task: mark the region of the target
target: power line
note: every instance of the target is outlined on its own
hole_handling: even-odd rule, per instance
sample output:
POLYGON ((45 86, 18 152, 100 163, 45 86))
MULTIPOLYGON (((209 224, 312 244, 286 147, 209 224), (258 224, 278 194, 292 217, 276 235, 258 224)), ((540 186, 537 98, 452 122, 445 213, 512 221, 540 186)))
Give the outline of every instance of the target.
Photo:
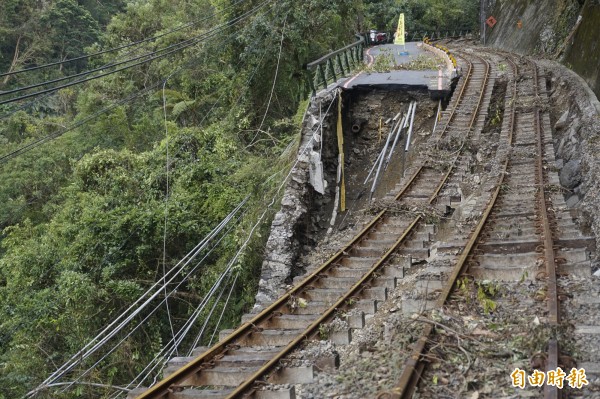
MULTIPOLYGON (((74 380, 63 391, 63 392, 71 386, 79 381, 84 377, 94 370, 94 368, 98 365, 111 354, 124 342, 138 330, 151 316, 157 312, 165 301, 176 292, 177 292, 181 285, 188 280, 190 276, 194 274, 198 269, 210 255, 220 244, 223 240, 231 231, 235 226, 231 222, 228 215, 228 220, 225 226, 228 226, 226 231, 225 231, 205 254, 196 264, 168 294, 130 331, 98 360, 74 380)), ((246 211, 245 209, 238 217, 236 223, 239 223, 246 211)), ((207 243, 214 239, 217 236, 213 234, 207 243)), ((150 365, 148 365, 136 378, 137 379, 150 365)), ((158 354, 151 362, 151 364, 158 358, 158 354)), ((126 387, 129 388, 135 382, 132 382, 126 387)))
MULTIPOLYGON (((68 83, 6 100, 0 101, 0 105, 2 105, 33 97, 83 83, 120 72, 164 57, 192 46, 198 43, 214 37, 219 33, 218 29, 220 28, 233 26, 255 13, 266 4, 274 0, 267 0, 244 14, 216 27, 209 31, 195 37, 167 47, 160 50, 142 55, 110 65, 111 68, 120 65, 146 57, 154 55, 146 60, 140 61, 133 64, 81 80, 68 83), (174 47, 178 47, 163 54, 157 55, 156 54, 163 52, 174 47)), ((101 67, 89 71, 78 74, 17 89, 2 93, 0 96, 30 89, 66 80, 75 77, 86 76, 106 68, 101 67)))
POLYGON ((289 15, 289 11, 285 16, 284 24, 282 29, 277 62, 275 73, 266 109, 256 134, 249 144, 249 146, 253 144, 256 138, 260 132, 268 114, 276 85, 279 72, 281 56, 282 54, 284 37, 287 20, 289 15))
MULTIPOLYGON (((33 149, 48 141, 53 140, 91 121, 123 104, 131 101, 152 91, 163 84, 163 80, 162 80, 132 95, 120 100, 113 104, 103 108, 95 113, 58 132, 47 135, 19 148, 4 155, 0 156, 0 165, 1 165, 16 157, 33 149)), ((262 3, 259 7, 273 0, 269 0, 262 3)), ((234 38, 236 34, 229 38, 230 39, 234 38)), ((227 41, 223 41, 224 45, 228 40, 227 41)))
MULTIPOLYGON (((249 89, 250 84, 262 64, 266 54, 268 53, 269 48, 265 47, 260 59, 242 87, 244 87, 231 107, 232 109, 239 104, 243 96, 249 89)), ((225 97, 226 93, 222 93, 220 97, 216 100, 208 111, 204 115, 198 124, 198 127, 201 127, 206 119, 212 114, 221 100, 225 97)), ((223 46, 229 43, 236 38, 237 33, 232 35, 226 40, 218 45, 223 46)), ((138 92, 136 97, 125 102, 133 101, 136 98, 147 93, 138 92)), ((1 222, 0 225, 7 223, 10 219, 10 216, 1 222)), ((31 204, 28 203, 21 206, 18 210, 19 211, 31 204)), ((236 66, 236 68, 240 66, 245 59, 241 59, 236 66)), ((33 147, 22 152, 24 153, 34 149, 33 147)), ((236 73, 231 79, 233 81, 238 74, 236 73)), ((172 155, 175 156, 181 152, 177 151, 172 155)), ((133 235, 132 231, 127 239, 128 239, 133 235)), ((119 249, 126 243, 123 241, 119 249)), ((102 259, 104 261, 109 254, 108 254, 102 259)), ((14 158, 21 154, 16 154, 13 158, 14 158)), ((162 84, 162 80, 157 84, 162 84)), ((44 144, 41 143, 35 147, 44 144)), ((158 179, 158 176, 154 179, 158 179)), ((2 119, 1 115, 0 119, 2 119)), ((65 132, 61 134, 67 133, 65 132)))
MULTIPOLYGON (((50 92, 43 95, 36 97, 32 100, 13 109, 1 115, 0 116, 0 120, 9 117, 19 111, 28 108, 37 102, 38 102, 54 93, 50 92)), ((126 57, 130 56, 131 54, 135 53, 136 49, 127 52, 117 57, 117 60, 121 60, 126 57)), ((105 64, 100 68, 107 68, 111 66, 114 61, 105 64)), ((80 79, 76 81, 84 83, 85 78, 80 79)), ((244 1, 246 0, 242 0, 239 2, 244 1)))
MULTIPOLYGON (((54 372, 35 389, 27 394, 28 398, 38 393, 47 385, 55 382, 96 351, 123 328, 151 302, 163 290, 159 280, 150 288, 114 320, 90 341, 76 354, 54 372)), ((209 235, 202 240, 169 271, 168 274, 176 273, 169 279, 168 283, 171 283, 184 268, 195 259, 198 254, 205 249, 210 241, 221 232, 246 203, 249 197, 246 197, 220 224, 213 229, 209 235)))
POLYGON ((193 26, 210 19, 218 15, 222 12, 237 5, 245 0, 238 0, 238 1, 224 8, 221 12, 215 13, 199 20, 185 24, 179 27, 157 35, 124 45, 104 50, 98 52, 69 59, 45 64, 16 71, 1 73, 0 77, 10 76, 47 68, 54 66, 61 65, 81 60, 90 58, 124 49, 155 40, 193 26))

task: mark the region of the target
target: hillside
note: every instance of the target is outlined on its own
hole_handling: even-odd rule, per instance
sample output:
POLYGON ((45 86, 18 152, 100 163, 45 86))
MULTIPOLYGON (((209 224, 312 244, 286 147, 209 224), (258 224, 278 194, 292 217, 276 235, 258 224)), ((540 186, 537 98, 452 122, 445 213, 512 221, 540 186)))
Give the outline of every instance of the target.
POLYGON ((268 228, 298 144, 298 129, 308 93, 303 65, 355 39, 354 33, 371 27, 391 30, 401 9, 412 15, 409 29, 429 29, 446 24, 470 24, 477 7, 465 1, 311 1, 189 0, 167 1, 6 0, 0 6, 0 230, 0 398, 17 398, 39 386, 38 398, 108 397, 118 387, 151 381, 170 354, 188 350, 198 342, 208 344, 220 329, 236 325, 241 315, 252 307, 268 228), (112 336, 96 348, 98 334, 118 325, 112 336), (146 304, 121 326, 117 321, 140 303, 146 304), (443 17, 449 3, 453 19, 443 17), (146 365, 156 365, 143 377, 146 365), (79 363, 62 367, 75 357, 79 363), (46 390, 54 382, 59 389, 46 390))

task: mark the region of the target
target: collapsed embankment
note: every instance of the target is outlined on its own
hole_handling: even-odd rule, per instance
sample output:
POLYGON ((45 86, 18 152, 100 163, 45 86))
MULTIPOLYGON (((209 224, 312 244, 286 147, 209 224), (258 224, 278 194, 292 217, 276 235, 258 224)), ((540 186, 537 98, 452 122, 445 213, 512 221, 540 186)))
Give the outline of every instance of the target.
MULTIPOLYGON (((404 161, 412 156, 410 152, 404 152, 406 137, 402 137, 376 183, 365 185, 370 168, 378 157, 392 124, 386 122, 398 114, 405 113, 413 100, 418 102, 411 143, 417 143, 431 133, 438 104, 430 100, 426 90, 406 91, 398 87, 384 88, 360 87, 342 93, 341 113, 338 109, 339 98, 337 92, 322 91, 312 99, 304 119, 297 162, 293 168, 282 201, 281 208, 274 218, 266 247, 255 308, 255 312, 277 299, 295 277, 303 275, 314 264, 307 260, 313 254, 315 248, 331 231, 350 230, 355 223, 355 216, 360 215, 370 198, 380 199, 395 188, 402 178, 404 161), (341 173, 337 131, 338 115, 341 115, 344 159, 345 212, 338 214, 333 210, 340 208, 339 181, 341 173)), ((338 249, 342 243, 334 242, 333 246, 338 249)))

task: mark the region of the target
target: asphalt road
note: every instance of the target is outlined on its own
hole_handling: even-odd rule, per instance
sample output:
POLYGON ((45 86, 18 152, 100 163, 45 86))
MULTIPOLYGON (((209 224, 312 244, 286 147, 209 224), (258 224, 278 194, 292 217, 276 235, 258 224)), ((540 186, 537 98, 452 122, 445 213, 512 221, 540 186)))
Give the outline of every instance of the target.
MULTIPOLYGON (((369 73, 363 72, 347 79, 340 85, 345 88, 352 88, 358 86, 369 86, 388 85, 405 86, 409 87, 420 86, 427 88, 432 80, 437 76, 437 70, 421 70, 415 71, 400 70, 380 73, 369 73)), ((380 45, 369 48, 366 54, 368 59, 369 65, 373 64, 376 58, 382 54, 392 54, 397 64, 407 63, 416 58, 421 54, 428 52, 417 45, 422 42, 408 42, 405 46, 401 46, 392 44, 380 45), (409 53, 406 55, 402 55, 403 50, 409 53)))

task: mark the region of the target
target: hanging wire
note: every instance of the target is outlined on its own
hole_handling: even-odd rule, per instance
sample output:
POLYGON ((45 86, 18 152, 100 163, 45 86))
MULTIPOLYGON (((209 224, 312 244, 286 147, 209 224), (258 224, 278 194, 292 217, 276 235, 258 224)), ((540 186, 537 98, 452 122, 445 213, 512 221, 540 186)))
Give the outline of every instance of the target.
MULTIPOLYGON (((219 327, 225 311, 227 309, 228 305, 230 299, 240 273, 238 271, 234 280, 234 281, 231 286, 228 296, 224 305, 218 321, 217 322, 215 326, 215 328, 209 342, 209 346, 212 346, 212 343, 214 338, 216 334, 219 330, 219 327)), ((196 347, 198 344, 200 337, 199 335, 198 338, 194 341, 194 345, 192 346, 196 347)), ((189 355, 191 355, 194 348, 190 351, 189 355)))
MULTIPOLYGON (((55 382, 96 351, 117 333, 127 325, 136 316, 149 305, 152 300, 163 290, 159 280, 143 294, 131 305, 91 340, 79 351, 41 383, 38 387, 27 394, 28 397, 32 396, 37 393, 49 384, 55 382)), ((247 203, 248 196, 206 237, 167 273, 174 275, 168 279, 170 284, 177 276, 180 271, 193 261, 196 256, 207 247, 208 243, 219 233, 240 210, 247 203)))
POLYGON ((142 39, 131 43, 111 48, 90 54, 83 55, 68 59, 49 63, 24 69, 20 70, 3 73, 0 73, 0 77, 11 76, 30 72, 55 66, 67 64, 73 62, 91 58, 142 44, 147 42, 156 40, 163 37, 194 26, 202 22, 204 22, 217 16, 228 9, 233 7, 246 0, 239 0, 229 5, 222 10, 214 13, 203 18, 183 25, 181 26, 151 37, 142 39))
POLYGON ((285 17, 284 24, 282 30, 280 42, 277 62, 275 74, 273 81, 269 98, 266 109, 260 124, 255 135, 251 141, 247 148, 251 146, 258 135, 261 131, 264 123, 268 114, 273 96, 279 72, 281 56, 282 55, 283 43, 287 21, 289 14, 289 10, 285 17))
MULTIPOLYGON (((103 355, 95 364, 90 367, 73 382, 78 381, 95 369, 97 365, 98 365, 112 353, 126 340, 148 320, 155 312, 159 310, 167 298, 173 295, 180 288, 183 283, 187 281, 189 277, 195 274, 198 269, 211 254, 219 245, 226 236, 230 233, 234 226, 230 222, 227 229, 206 253, 186 275, 182 279, 161 302, 157 304, 154 308, 144 319, 139 322, 137 326, 130 331, 126 336, 121 339, 121 341, 114 345, 113 348, 103 355)), ((138 375, 126 388, 131 388, 131 387, 139 377, 138 375)), ((238 215, 237 222, 238 223, 245 213, 245 211, 238 215)), ((156 360, 157 356, 154 360, 150 362, 150 366, 156 360)), ((149 367, 148 365, 140 375, 149 367)))

